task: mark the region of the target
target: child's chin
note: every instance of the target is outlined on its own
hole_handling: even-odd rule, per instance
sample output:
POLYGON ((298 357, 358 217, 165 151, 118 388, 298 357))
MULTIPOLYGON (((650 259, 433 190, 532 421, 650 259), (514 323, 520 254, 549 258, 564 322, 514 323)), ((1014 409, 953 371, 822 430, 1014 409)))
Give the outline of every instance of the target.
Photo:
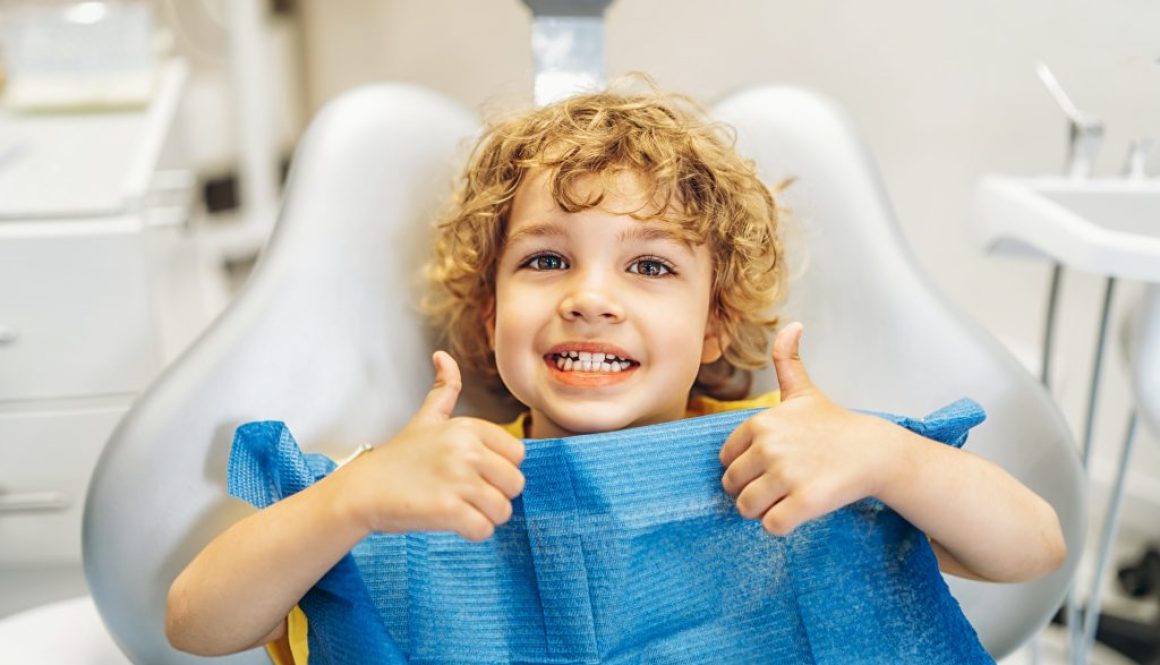
POLYGON ((558 426, 576 435, 599 433, 623 429, 632 425, 633 419, 627 414, 622 415, 609 413, 607 407, 603 409, 585 409, 578 413, 572 413, 555 421, 558 426))

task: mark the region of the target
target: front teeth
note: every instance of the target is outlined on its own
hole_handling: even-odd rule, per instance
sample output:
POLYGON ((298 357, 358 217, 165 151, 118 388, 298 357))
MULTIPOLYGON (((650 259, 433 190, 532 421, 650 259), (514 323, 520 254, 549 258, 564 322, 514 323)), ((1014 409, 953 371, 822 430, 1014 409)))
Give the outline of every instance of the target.
POLYGON ((596 371, 611 372, 623 371, 631 365, 629 361, 610 354, 570 351, 556 355, 556 366, 563 371, 579 371, 592 372, 596 371))

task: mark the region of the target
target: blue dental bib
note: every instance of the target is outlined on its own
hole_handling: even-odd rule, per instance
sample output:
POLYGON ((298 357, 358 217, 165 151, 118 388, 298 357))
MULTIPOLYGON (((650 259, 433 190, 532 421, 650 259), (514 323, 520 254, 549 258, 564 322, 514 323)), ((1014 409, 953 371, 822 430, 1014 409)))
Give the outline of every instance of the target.
MULTIPOLYGON (((452 533, 371 534, 327 573, 299 603, 309 620, 310 663, 570 664, 791 663, 993 663, 945 583, 926 536, 877 499, 867 498, 803 525, 786 537, 769 536, 757 521, 743 519, 719 483, 724 472, 717 456, 726 437, 758 409, 726 412, 614 432, 526 442, 525 491, 513 501, 513 517, 485 542, 471 543, 452 533)), ((336 464, 322 455, 304 454, 282 422, 255 422, 237 429, 229 466, 229 493, 262 508, 309 486, 333 471, 336 464)), ((958 447, 985 416, 978 404, 964 398, 921 419, 875 414, 926 437, 958 447)))

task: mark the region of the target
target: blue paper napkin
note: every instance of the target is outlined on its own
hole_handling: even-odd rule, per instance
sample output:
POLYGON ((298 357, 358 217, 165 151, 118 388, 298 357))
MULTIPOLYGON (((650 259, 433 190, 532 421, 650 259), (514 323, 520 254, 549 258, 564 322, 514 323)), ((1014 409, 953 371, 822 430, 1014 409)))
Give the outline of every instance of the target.
MULTIPOLYGON (((993 663, 943 580, 927 537, 879 501, 870 497, 803 525, 786 537, 769 536, 756 521, 742 519, 722 486, 718 453, 729 433, 758 409, 722 413, 614 432, 526 442, 525 490, 513 503, 513 517, 485 542, 471 543, 452 533, 372 534, 327 573, 299 603, 309 619, 311 664, 420 663, 459 664, 504 663, 698 663, 993 663)), ((283 422, 255 422, 237 429, 229 467, 229 492, 261 508, 309 486, 335 469, 334 461, 316 454, 303 454, 283 422)), ((964 398, 919 420, 876 413, 925 437, 958 447, 985 415, 977 403, 964 398)))

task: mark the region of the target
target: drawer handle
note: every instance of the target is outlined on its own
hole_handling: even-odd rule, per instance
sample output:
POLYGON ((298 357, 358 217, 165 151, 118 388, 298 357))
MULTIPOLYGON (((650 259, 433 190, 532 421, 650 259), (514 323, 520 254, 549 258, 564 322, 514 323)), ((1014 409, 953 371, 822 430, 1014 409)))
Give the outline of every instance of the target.
POLYGON ((71 502, 65 493, 57 491, 39 491, 19 493, 5 493, 0 490, 0 514, 12 513, 48 511, 58 511, 67 509, 71 502))
POLYGON ((15 329, 0 325, 0 346, 12 344, 18 340, 19 336, 15 329))

